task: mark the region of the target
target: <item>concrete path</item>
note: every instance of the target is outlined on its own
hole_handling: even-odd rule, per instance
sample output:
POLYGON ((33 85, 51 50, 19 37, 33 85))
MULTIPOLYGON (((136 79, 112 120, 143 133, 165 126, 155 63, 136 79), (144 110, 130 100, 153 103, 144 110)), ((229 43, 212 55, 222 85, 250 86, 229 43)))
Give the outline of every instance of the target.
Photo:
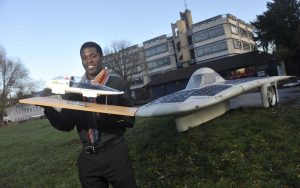
MULTIPOLYGON (((246 93, 230 100, 230 106, 232 109, 242 107, 262 107, 262 105, 260 93, 259 91, 256 92, 246 93)), ((299 105, 300 107, 300 86, 295 86, 297 87, 280 88, 278 89, 279 95, 279 105, 299 105)))

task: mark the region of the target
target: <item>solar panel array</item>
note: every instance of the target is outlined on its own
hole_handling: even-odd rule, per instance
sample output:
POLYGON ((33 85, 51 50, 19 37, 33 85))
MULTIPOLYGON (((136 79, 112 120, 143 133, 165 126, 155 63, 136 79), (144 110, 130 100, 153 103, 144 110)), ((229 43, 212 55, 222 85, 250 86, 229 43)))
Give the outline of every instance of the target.
POLYGON ((182 102, 192 96, 214 96, 227 89, 231 87, 233 86, 231 85, 236 85, 247 82, 257 80, 263 79, 266 77, 253 77, 249 78, 240 79, 232 80, 227 80, 223 82, 218 85, 210 85, 203 88, 186 90, 182 90, 166 96, 160 98, 152 102, 145 105, 143 106, 145 107, 149 107, 147 106, 163 103, 171 103, 182 102))
POLYGON ((182 102, 192 96, 214 96, 219 93, 233 86, 228 85, 225 85, 221 84, 223 85, 211 85, 203 88, 187 90, 182 90, 169 95, 165 96, 145 105, 145 107, 156 104, 163 103, 169 103, 182 102))

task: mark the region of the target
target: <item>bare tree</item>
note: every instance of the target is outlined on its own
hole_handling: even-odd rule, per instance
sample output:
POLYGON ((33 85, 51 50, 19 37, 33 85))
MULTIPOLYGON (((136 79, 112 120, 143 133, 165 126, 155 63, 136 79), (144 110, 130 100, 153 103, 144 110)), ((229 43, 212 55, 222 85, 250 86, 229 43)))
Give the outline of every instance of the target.
POLYGON ((143 54, 141 51, 140 47, 137 45, 131 46, 129 41, 124 40, 120 40, 118 41, 113 41, 109 48, 105 48, 104 53, 105 53, 104 64, 111 72, 111 73, 124 79, 127 83, 128 90, 129 88, 130 90, 130 85, 132 82, 135 75, 140 73, 143 69, 143 62, 144 62, 143 58, 143 54))
POLYGON ((5 110, 6 108, 14 105, 17 101, 17 97, 24 93, 24 94, 28 92, 33 86, 31 85, 35 85, 31 80, 28 75, 29 75, 28 70, 24 67, 20 61, 14 61, 7 58, 4 49, 0 49, 0 127, 3 123, 3 115, 5 114, 5 110))

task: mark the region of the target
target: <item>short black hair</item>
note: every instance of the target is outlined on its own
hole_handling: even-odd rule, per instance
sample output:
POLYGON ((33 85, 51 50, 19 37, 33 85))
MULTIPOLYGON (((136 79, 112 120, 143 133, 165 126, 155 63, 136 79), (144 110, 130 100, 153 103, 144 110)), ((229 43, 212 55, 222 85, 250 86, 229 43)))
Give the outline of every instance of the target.
POLYGON ((80 51, 80 55, 82 51, 84 48, 92 47, 96 48, 97 51, 100 55, 102 58, 103 54, 102 50, 100 46, 101 45, 96 44, 98 43, 92 42, 86 42, 81 46, 80 51))

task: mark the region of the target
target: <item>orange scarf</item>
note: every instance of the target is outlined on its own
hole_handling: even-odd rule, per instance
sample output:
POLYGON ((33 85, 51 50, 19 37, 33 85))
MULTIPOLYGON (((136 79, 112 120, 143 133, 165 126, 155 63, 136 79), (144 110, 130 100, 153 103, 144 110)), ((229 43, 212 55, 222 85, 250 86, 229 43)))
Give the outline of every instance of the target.
POLYGON ((101 85, 105 85, 108 79, 109 75, 107 67, 105 67, 105 68, 101 70, 99 74, 91 81, 93 82, 101 85))

